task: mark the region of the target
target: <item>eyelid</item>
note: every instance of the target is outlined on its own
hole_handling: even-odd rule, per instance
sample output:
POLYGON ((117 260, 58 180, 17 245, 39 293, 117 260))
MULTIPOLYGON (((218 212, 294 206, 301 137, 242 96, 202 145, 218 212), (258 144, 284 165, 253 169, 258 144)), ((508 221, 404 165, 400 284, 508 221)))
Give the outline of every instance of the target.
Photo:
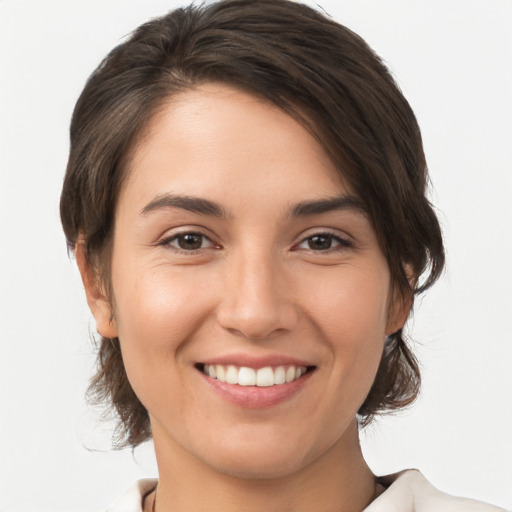
POLYGON ((219 244, 215 243, 211 236, 205 234, 203 229, 195 226, 184 226, 168 231, 158 239, 155 245, 165 247, 176 252, 191 255, 213 248, 220 248, 219 244), (189 250, 171 245, 171 242, 176 241, 180 236, 184 236, 187 235, 193 235, 201 237, 209 242, 208 246, 189 250))
MULTIPOLYGON (((217 249, 221 248, 220 244, 216 243, 211 235, 205 233, 203 228, 196 226, 181 226, 167 231, 156 241, 155 245, 169 248, 179 253, 189 254, 189 255, 213 248, 217 249), (200 237, 209 242, 207 247, 202 247, 198 249, 185 249, 171 245, 172 242, 185 235, 195 235, 200 237)), ((355 245, 352 237, 348 234, 339 230, 331 228, 315 228, 302 233, 297 242, 292 245, 292 250, 302 250, 319 253, 339 250, 345 248, 349 248, 355 245), (335 246, 328 249, 315 251, 309 248, 302 248, 299 246, 314 236, 326 236, 330 237, 337 242, 335 246)))
POLYGON ((338 250, 341 248, 349 248, 355 245, 351 236, 346 233, 342 234, 339 230, 335 230, 331 228, 317 228, 305 233, 301 234, 299 241, 293 245, 292 250, 303 250, 320 253, 338 250), (312 249, 300 248, 299 246, 304 243, 309 239, 316 236, 328 236, 339 243, 334 247, 330 248, 323 251, 322 250, 314 251, 312 249))

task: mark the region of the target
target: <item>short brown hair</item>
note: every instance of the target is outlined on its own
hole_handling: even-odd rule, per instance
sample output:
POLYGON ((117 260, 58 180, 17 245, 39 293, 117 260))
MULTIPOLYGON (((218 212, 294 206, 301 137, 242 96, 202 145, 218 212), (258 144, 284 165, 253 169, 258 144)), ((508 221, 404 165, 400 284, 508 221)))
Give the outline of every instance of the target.
MULTIPOLYGON (((300 121, 317 139, 366 207, 389 266, 393 286, 407 300, 431 286, 443 271, 444 253, 440 226, 426 195, 428 176, 420 133, 414 114, 384 64, 361 38, 348 29, 307 6, 286 0, 225 0, 211 4, 177 9, 138 28, 129 39, 112 50, 90 77, 75 107, 71 125, 71 148, 61 199, 61 218, 69 246, 74 249, 80 236, 84 241, 87 259, 105 285, 109 286, 111 244, 117 198, 124 178, 130 151, 144 127, 168 97, 211 81, 226 83, 267 99, 300 121)), ((118 340, 102 338, 99 345, 97 374, 92 379, 90 393, 98 400, 113 405, 119 416, 118 446, 135 446, 151 437, 148 413, 131 388, 123 364, 118 340)), ((387 338, 380 366, 370 392, 359 411, 363 424, 368 424, 376 414, 409 405, 419 393, 420 377, 418 365, 400 330, 387 338)))

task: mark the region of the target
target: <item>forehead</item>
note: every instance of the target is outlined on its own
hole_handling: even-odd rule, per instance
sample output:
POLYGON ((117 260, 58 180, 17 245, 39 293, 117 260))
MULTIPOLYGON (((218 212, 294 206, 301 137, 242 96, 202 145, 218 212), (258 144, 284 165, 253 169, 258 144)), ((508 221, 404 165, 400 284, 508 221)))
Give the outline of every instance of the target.
POLYGON ((153 117, 132 152, 127 177, 120 196, 126 195, 129 190, 156 194, 159 186, 173 187, 180 193, 196 195, 200 193, 221 197, 234 185, 243 190, 246 198, 253 193, 254 197, 266 191, 269 199, 273 189, 288 188, 288 192, 303 195, 330 196, 348 189, 341 175, 320 145, 304 126, 281 109, 268 101, 226 85, 209 83, 171 97, 153 117))

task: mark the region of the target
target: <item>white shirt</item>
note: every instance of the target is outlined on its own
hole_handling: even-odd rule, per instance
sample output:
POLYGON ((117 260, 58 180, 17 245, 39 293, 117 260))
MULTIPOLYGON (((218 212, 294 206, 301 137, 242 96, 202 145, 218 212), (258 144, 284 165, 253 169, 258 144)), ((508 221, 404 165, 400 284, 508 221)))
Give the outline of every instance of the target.
MULTIPOLYGON (((388 488, 362 512, 506 512, 504 509, 469 499, 453 497, 438 490, 431 485, 418 470, 407 470, 400 473, 380 478, 379 482, 388 488)), ((112 507, 108 508, 106 512, 143 512, 142 507, 143 497, 153 490, 157 483, 156 479, 140 480, 125 493, 112 507)))
POLYGON ((426 478, 417 470, 407 470, 396 474, 378 479, 388 488, 362 512, 507 512, 502 508, 469 499, 451 496, 438 490, 428 482, 426 478))

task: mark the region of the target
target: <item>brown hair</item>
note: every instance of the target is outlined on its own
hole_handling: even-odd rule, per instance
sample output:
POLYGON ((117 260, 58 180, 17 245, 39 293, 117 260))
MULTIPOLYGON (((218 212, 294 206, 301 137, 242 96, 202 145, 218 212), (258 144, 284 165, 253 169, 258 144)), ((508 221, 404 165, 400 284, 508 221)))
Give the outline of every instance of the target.
MULTIPOLYGON (((381 60, 361 38, 348 29, 305 5, 285 0, 225 0, 212 4, 176 9, 167 15, 144 24, 107 56, 89 79, 75 107, 71 125, 71 148, 61 199, 61 218, 70 249, 74 249, 80 237, 84 240, 86 257, 108 291, 110 280, 110 248, 117 199, 125 174, 130 149, 135 145, 141 132, 167 97, 205 82, 220 81, 243 89, 272 102, 300 121, 316 137, 365 205, 388 263, 393 285, 406 301, 431 286, 443 271, 444 255, 440 226, 432 207, 425 196, 428 179, 420 132, 413 112, 381 60)), ((90 393, 98 401, 113 405, 119 416, 118 446, 135 446, 151 437, 148 413, 130 386, 124 368, 118 339, 102 338, 99 345, 97 372, 91 382, 90 393)), ((363 424, 369 423, 376 414, 408 405, 417 397, 420 383, 419 366, 399 330, 387 338, 380 366, 369 394, 359 411, 363 424)))

